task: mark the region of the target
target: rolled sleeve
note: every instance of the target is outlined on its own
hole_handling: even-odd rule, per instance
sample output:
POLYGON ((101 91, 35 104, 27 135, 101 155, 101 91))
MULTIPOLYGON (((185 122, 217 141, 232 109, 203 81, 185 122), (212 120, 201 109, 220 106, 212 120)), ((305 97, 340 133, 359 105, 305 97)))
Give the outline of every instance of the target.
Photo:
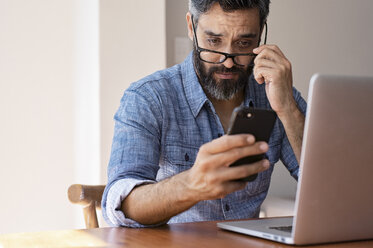
POLYGON ((146 94, 146 89, 138 89, 141 85, 136 88, 131 87, 126 91, 122 99, 121 104, 114 118, 115 124, 114 135, 110 160, 108 167, 108 183, 105 189, 102 200, 102 208, 105 221, 112 226, 145 227, 135 221, 127 218, 121 210, 121 203, 136 186, 152 183, 156 183, 156 176, 159 169, 160 149, 160 129, 161 115, 156 103, 152 97, 146 94))
POLYGON ((155 183, 155 181, 148 180, 128 179, 122 179, 115 182, 108 191, 106 203, 106 215, 107 219, 106 220, 114 226, 123 226, 137 228, 144 227, 148 227, 133 220, 126 217, 121 209, 122 202, 130 193, 136 186, 147 184, 155 183))

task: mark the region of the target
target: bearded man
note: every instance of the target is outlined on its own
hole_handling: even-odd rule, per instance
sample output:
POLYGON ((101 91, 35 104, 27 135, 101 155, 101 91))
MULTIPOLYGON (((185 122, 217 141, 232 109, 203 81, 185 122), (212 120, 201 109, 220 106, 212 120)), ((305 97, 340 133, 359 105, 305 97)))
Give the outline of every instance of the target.
POLYGON ((261 38, 266 32, 266 22, 269 11, 269 0, 189 0, 189 11, 186 15, 188 34, 194 45, 194 49, 184 62, 153 74, 132 84, 125 92, 115 118, 115 130, 110 161, 108 168, 108 181, 102 201, 104 219, 112 226, 144 227, 170 223, 239 219, 258 217, 261 205, 267 194, 274 165, 277 161, 281 160, 296 180, 298 176, 299 163, 303 132, 306 103, 297 90, 293 87, 291 65, 280 49, 275 45, 267 45, 261 38), (252 134, 233 135, 226 135, 231 115, 234 108, 241 105, 275 110, 277 117, 269 142, 257 142, 252 134), (265 159, 254 163, 235 167, 228 166, 243 157, 265 153, 265 159), (257 173, 257 178, 251 182, 237 180, 257 173))

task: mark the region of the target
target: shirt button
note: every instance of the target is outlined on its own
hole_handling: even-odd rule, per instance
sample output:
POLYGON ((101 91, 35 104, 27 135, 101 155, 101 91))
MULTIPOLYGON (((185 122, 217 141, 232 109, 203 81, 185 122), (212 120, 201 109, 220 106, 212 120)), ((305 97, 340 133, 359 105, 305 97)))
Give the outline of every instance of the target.
POLYGON ((225 204, 225 210, 228 211, 230 210, 230 206, 227 204, 225 204))
POLYGON ((218 133, 218 137, 224 136, 220 133, 218 133))
POLYGON ((189 156, 186 152, 185 157, 185 161, 189 161, 189 156))

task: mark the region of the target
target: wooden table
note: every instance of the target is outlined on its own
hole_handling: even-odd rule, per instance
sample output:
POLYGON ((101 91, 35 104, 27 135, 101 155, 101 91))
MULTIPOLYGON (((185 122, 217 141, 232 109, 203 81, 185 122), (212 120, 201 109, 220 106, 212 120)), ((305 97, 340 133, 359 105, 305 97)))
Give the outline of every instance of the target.
MULTIPOLYGON (((232 247, 236 248, 241 247, 259 247, 264 248, 293 247, 274 242, 222 230, 216 227, 216 222, 201 222, 197 223, 171 224, 156 228, 137 229, 125 228, 105 228, 59 231, 50 231, 34 233, 5 234, 0 236, 0 248, 17 247, 113 247, 194 247, 198 248, 203 247, 223 248, 232 247)), ((311 247, 340 248, 373 247, 373 240, 368 241, 352 242, 333 244, 329 244, 311 247)))

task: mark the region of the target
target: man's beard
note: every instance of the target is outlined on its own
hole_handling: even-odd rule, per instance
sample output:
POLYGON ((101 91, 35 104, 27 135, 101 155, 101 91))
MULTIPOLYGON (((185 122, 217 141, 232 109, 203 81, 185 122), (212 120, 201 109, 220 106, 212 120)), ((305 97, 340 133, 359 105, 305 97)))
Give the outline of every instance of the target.
POLYGON ((199 78, 200 83, 206 94, 207 94, 217 100, 230 100, 234 98, 238 93, 244 89, 247 84, 248 79, 252 72, 253 66, 249 65, 246 69, 242 67, 238 67, 235 65, 230 68, 226 68, 223 64, 212 66, 207 71, 206 67, 200 59, 197 52, 194 47, 193 54, 193 58, 196 71, 199 78), (215 72, 222 73, 237 73, 238 77, 238 80, 230 79, 220 79, 217 81, 213 76, 215 72))

